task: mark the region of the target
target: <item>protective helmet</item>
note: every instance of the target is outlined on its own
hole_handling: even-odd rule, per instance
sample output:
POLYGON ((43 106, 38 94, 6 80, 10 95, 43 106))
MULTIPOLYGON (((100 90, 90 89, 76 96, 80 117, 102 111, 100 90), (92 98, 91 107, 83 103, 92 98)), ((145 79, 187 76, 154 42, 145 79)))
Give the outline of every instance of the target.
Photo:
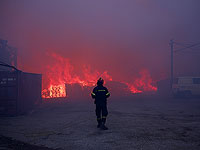
POLYGON ((103 85, 104 84, 104 80, 100 77, 97 82, 97 85, 103 85))

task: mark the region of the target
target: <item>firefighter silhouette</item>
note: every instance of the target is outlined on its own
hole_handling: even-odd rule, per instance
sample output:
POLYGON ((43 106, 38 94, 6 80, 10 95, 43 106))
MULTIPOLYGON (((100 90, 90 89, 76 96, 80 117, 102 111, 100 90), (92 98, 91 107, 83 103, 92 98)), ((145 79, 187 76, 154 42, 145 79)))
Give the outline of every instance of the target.
POLYGON ((97 85, 93 90, 91 94, 92 98, 96 100, 94 102, 96 105, 96 111, 97 121, 98 123, 97 128, 99 128, 103 130, 107 130, 108 129, 105 125, 106 121, 106 118, 108 114, 107 107, 107 99, 110 95, 110 93, 109 93, 107 88, 103 86, 104 82, 105 81, 101 78, 99 78, 97 82, 97 85))

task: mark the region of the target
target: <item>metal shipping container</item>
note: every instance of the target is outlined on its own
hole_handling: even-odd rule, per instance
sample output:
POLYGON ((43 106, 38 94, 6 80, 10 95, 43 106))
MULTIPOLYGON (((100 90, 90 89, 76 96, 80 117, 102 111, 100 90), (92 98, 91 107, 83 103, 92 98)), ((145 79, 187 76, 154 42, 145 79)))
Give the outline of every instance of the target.
POLYGON ((42 101, 41 96, 42 78, 42 74, 38 74, 28 73, 20 71, 0 71, 0 115, 4 115, 13 116, 26 113, 32 109, 33 109, 36 104, 41 102, 42 101))

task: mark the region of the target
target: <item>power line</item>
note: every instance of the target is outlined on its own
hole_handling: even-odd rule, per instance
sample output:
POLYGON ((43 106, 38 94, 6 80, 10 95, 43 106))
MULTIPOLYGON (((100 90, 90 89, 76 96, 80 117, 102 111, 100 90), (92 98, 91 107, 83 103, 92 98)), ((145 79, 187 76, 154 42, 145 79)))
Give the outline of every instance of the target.
POLYGON ((188 49, 190 48, 191 50, 191 48, 196 46, 199 45, 200 45, 200 43, 198 43, 188 46, 185 47, 177 50, 174 50, 174 52, 178 52, 183 50, 188 49))
POLYGON ((196 46, 200 45, 200 42, 195 44, 189 45, 187 43, 187 46, 185 46, 186 44, 185 45, 181 43, 174 42, 174 40, 170 40, 170 44, 171 54, 171 76, 170 83, 171 89, 172 89, 174 74, 174 53, 182 51, 186 49, 190 49, 196 46), (174 50, 174 46, 175 44, 178 45, 180 45, 184 47, 185 48, 179 48, 181 49, 174 50))

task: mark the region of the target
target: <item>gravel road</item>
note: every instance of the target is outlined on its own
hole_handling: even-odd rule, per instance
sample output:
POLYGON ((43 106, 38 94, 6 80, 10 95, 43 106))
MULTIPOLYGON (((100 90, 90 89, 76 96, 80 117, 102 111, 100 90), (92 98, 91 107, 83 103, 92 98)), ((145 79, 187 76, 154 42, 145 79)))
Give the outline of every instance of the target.
POLYGON ((77 150, 112 150, 110 149, 119 150, 189 150, 196 150, 200 149, 200 99, 180 99, 164 98, 149 96, 135 96, 131 97, 112 98, 108 100, 108 104, 109 114, 107 124, 109 130, 103 131, 96 128, 96 119, 94 111, 95 107, 91 99, 87 100, 82 99, 76 100, 70 100, 72 99, 46 101, 36 109, 25 115, 14 117, 0 117, 0 149, 16 149, 21 145, 20 149, 39 149, 43 150, 50 149, 77 150))

